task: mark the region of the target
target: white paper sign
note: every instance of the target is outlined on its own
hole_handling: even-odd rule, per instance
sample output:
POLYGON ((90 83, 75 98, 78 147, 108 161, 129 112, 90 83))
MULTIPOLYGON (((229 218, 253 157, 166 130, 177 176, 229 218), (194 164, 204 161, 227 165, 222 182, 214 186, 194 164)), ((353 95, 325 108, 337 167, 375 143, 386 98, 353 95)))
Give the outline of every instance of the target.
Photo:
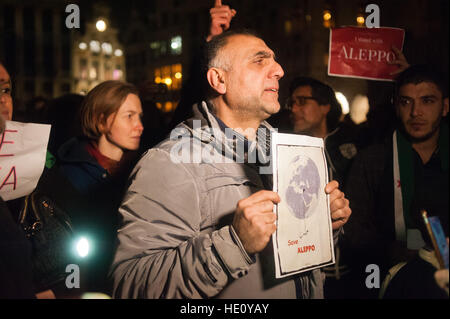
POLYGON ((294 134, 283 134, 272 131, 271 138, 273 173, 273 191, 278 193, 281 199, 280 203, 274 206, 274 211, 277 215, 276 225, 277 229, 273 235, 273 242, 276 272, 276 278, 280 278, 332 264, 335 262, 332 230, 328 196, 325 192, 325 187, 328 182, 328 173, 324 149, 323 139, 294 134))
POLYGON ((4 132, 0 137, 0 195, 5 201, 15 199, 30 194, 35 188, 43 171, 46 159, 47 147, 51 125, 28 123, 23 123, 12 121, 6 121, 6 127, 4 132))

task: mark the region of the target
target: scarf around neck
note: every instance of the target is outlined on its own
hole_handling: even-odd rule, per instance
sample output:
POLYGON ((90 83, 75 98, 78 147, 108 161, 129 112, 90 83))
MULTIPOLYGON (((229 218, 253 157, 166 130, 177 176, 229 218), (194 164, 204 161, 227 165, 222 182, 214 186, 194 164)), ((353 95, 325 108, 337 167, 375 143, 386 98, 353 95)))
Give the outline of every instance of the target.
MULTIPOLYGON (((413 150, 412 145, 405 135, 399 130, 395 130, 393 136, 393 144, 394 192, 395 214, 395 225, 396 239, 402 241, 407 241, 407 231, 417 227, 412 220, 411 211, 411 205, 415 188, 414 169, 413 150)), ((447 124, 442 122, 440 128, 438 143, 439 156, 443 172, 448 175, 449 161, 449 129, 447 124)))

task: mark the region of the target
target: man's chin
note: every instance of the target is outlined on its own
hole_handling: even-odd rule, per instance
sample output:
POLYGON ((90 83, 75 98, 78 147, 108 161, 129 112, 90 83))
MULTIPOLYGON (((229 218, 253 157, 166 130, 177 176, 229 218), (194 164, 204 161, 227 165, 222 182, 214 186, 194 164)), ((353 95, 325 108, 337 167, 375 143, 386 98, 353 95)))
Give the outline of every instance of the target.
POLYGON ((427 133, 413 132, 409 132, 404 130, 410 142, 414 144, 417 143, 421 143, 426 141, 430 139, 435 133, 435 131, 432 131, 427 133))
POLYGON ((280 111, 280 106, 279 104, 277 105, 272 105, 264 107, 264 112, 263 119, 265 120, 270 117, 276 114, 280 111))

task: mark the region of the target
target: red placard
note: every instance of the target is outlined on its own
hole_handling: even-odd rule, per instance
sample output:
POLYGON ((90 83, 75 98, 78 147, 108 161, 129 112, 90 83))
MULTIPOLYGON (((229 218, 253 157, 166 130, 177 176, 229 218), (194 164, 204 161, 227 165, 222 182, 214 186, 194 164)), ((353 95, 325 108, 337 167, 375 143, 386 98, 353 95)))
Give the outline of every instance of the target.
POLYGON ((382 27, 378 28, 346 27, 330 29, 329 61, 328 62, 328 75, 334 76, 358 78, 387 81, 393 81, 395 75, 389 75, 398 69, 398 65, 391 65, 387 63, 396 59, 395 53, 391 50, 393 45, 402 51, 404 39, 404 29, 382 27))

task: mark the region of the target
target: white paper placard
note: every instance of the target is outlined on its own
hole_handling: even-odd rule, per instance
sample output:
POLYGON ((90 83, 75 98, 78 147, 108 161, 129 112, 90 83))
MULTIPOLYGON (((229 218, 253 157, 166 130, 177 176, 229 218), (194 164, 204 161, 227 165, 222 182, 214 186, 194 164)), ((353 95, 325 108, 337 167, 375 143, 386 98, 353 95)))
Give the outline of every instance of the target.
POLYGON ((271 135, 271 146, 273 169, 273 191, 278 193, 281 199, 280 203, 274 206, 274 212, 277 216, 276 224, 277 228, 272 238, 273 242, 276 272, 276 278, 281 278, 302 272, 329 265, 335 263, 334 248, 329 201, 329 196, 325 192, 325 187, 328 182, 328 172, 324 149, 323 139, 295 134, 288 134, 278 133, 274 131, 271 135))
POLYGON ((35 188, 43 171, 46 159, 47 147, 51 126, 45 124, 23 123, 12 121, 6 121, 6 127, 4 133, 0 135, 0 196, 6 201, 22 197, 31 193, 35 188))

